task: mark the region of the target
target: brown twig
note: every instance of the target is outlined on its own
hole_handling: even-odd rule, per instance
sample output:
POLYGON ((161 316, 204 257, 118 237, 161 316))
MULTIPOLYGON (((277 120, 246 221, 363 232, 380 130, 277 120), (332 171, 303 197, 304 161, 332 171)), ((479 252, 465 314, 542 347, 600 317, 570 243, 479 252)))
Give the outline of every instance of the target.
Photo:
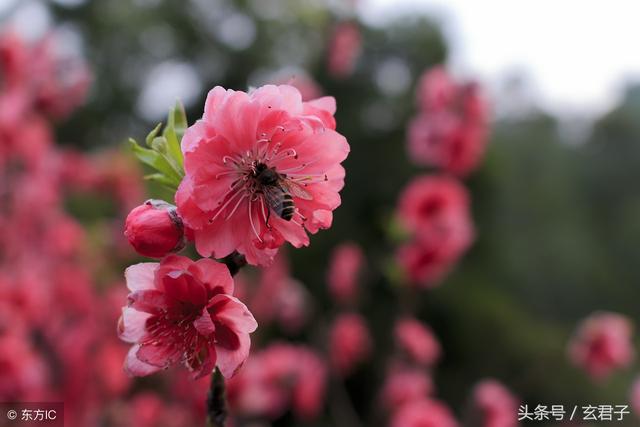
MULTIPOLYGON (((225 427, 225 423, 228 413, 226 402, 225 381, 220 371, 216 368, 212 376, 210 388, 206 399, 207 419, 207 423, 208 427, 225 427)), ((239 271, 243 267, 247 264, 246 258, 241 254, 235 251, 220 261, 227 266, 231 275, 235 276, 239 271)))
POLYGON ((224 378, 217 368, 212 375, 211 385, 208 393, 206 402, 207 412, 207 425, 210 427, 224 427, 226 419, 228 414, 226 402, 225 382, 224 378))

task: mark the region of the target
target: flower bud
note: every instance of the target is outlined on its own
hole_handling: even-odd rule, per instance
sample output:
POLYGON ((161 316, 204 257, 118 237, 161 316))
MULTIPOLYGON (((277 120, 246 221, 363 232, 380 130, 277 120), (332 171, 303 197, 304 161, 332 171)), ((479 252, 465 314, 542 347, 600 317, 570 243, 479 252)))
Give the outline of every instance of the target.
POLYGON ((127 217, 125 225, 125 235, 130 243, 139 254, 149 257, 160 258, 171 252, 175 252, 180 250, 185 246, 184 227, 182 221, 178 215, 175 206, 160 200, 148 200, 143 204, 133 209, 127 217))

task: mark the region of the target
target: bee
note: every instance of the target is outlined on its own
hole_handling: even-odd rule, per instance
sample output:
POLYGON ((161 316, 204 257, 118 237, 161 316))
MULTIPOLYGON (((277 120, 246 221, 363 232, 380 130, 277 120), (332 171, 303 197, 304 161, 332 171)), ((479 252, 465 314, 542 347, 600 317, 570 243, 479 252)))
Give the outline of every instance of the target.
POLYGON ((295 205, 293 200, 293 196, 306 200, 310 200, 312 198, 301 186, 286 179, 286 175, 278 173, 274 168, 270 168, 262 162, 255 166, 254 172, 254 176, 258 185, 258 192, 262 194, 266 203, 270 209, 266 221, 268 222, 272 210, 281 218, 289 222, 293 217, 295 213, 295 205))

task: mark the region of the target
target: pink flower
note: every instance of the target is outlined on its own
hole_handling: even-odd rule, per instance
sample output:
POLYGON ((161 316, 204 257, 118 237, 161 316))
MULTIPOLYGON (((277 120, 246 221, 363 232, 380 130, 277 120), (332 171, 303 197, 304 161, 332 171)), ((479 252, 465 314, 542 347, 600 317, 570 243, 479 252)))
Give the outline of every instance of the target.
POLYGON ((425 370, 420 369, 401 367, 393 367, 388 374, 384 384, 382 388, 381 401, 385 407, 393 413, 406 404, 414 401, 418 401, 426 398, 432 393, 433 387, 432 380, 425 370))
POLYGON ((584 369, 595 379, 601 379, 607 377, 614 369, 626 367, 632 362, 634 355, 632 341, 632 325, 627 317, 615 313, 605 312, 596 312, 584 320, 580 324, 576 333, 569 343, 569 357, 574 364, 584 369))
POLYGON ((303 284, 291 277, 290 268, 285 253, 280 252, 275 258, 273 263, 268 267, 263 269, 259 280, 248 305, 256 318, 262 325, 276 320, 282 329, 291 333, 299 332, 308 319, 310 298, 303 284))
POLYGON ((391 427, 457 427, 458 424, 448 407, 438 401, 429 399, 422 399, 422 400, 411 402, 400 408, 392 418, 391 423, 391 427))
POLYGON ((350 151, 346 139, 335 131, 335 100, 329 97, 303 103, 300 94, 294 87, 267 85, 247 93, 215 87, 208 96, 203 117, 188 129, 182 141, 182 147, 185 157, 185 176, 176 195, 178 211, 186 225, 193 230, 197 250, 203 256, 223 257, 236 250, 245 255, 250 264, 268 265, 280 246, 287 241, 297 248, 310 244, 307 232, 314 233, 331 225, 332 211, 340 205, 339 193, 344 183, 344 169, 340 164, 350 151))
POLYGON ((352 74, 361 51, 362 42, 361 37, 360 30, 357 24, 353 22, 342 22, 335 27, 329 43, 328 50, 327 65, 329 73, 336 78, 346 78, 352 74))
POLYGON ((428 286, 436 285, 447 273, 472 243, 474 234, 473 225, 469 209, 469 201, 467 190, 455 179, 444 176, 420 176, 412 181, 401 194, 397 215, 401 225, 411 233, 413 240, 398 249, 397 261, 407 277, 411 282, 428 286))
POLYGON ((322 360, 311 350, 306 347, 277 343, 250 357, 244 369, 236 376, 228 382, 228 397, 233 412, 251 417, 266 417, 272 419, 279 418, 290 406, 298 418, 307 420, 315 418, 321 410, 325 394, 327 370, 322 360))
POLYGON ((278 85, 283 84, 289 85, 295 87, 300 93, 303 101, 308 101, 319 98, 323 95, 323 91, 320 85, 311 76, 304 72, 297 71, 293 73, 287 73, 287 70, 283 70, 278 73, 271 79, 271 83, 278 85))
POLYGON ((435 243, 431 243, 416 241, 404 245, 399 248, 396 254, 396 260, 405 277, 412 283, 424 288, 430 288, 438 285, 452 268, 457 260, 457 255, 452 255, 448 250, 446 246, 435 243))
POLYGON ((185 246, 184 229, 182 221, 178 216, 175 207, 161 200, 148 200, 144 204, 133 209, 127 217, 125 225, 125 235, 136 251, 142 255, 155 258, 160 258, 171 252, 178 251, 185 246))
POLYGON ((119 336, 123 340, 134 344, 125 360, 125 370, 133 376, 144 376, 183 361, 195 379, 209 374, 216 365, 225 377, 231 377, 244 362, 249 354, 250 342, 249 334, 256 329, 257 324, 245 305, 233 297, 233 280, 225 266, 210 259, 202 259, 196 262, 185 257, 170 255, 158 263, 143 263, 130 266, 125 273, 129 293, 129 306, 124 308, 119 325, 119 336))
POLYGON ((412 361, 418 364, 426 366, 432 366, 439 358, 441 354, 441 350, 440 345, 430 328, 413 318, 407 317, 399 320, 396 324, 394 332, 397 345, 412 361))
POLYGON ((410 182, 402 192, 399 200, 398 217, 402 225, 419 239, 441 243, 447 246, 448 251, 459 252, 467 249, 473 239, 473 226, 469 208, 470 203, 467 189, 454 179, 446 176, 423 175, 416 178, 410 182))
POLYGON ((491 379, 487 379, 482 381, 475 386, 473 393, 474 408, 479 411, 482 427, 514 427, 518 425, 518 411, 519 401, 503 385, 496 381, 491 379))
POLYGON ((9 89, 19 88, 30 94, 32 106, 37 110, 58 118, 65 117, 84 100, 91 80, 90 73, 85 63, 78 58, 67 54, 58 48, 59 40, 53 35, 49 35, 31 46, 27 46, 19 35, 10 31, 0 34, 0 68, 7 78, 5 83, 9 89))
POLYGON ((42 400, 45 396, 46 387, 48 383, 49 372, 44 360, 31 345, 27 332, 21 326, 20 319, 16 319, 16 314, 3 304, 0 309, 0 365, 2 374, 0 376, 0 401, 4 402, 19 401, 42 400), (5 316, 7 321, 5 325, 5 316))
POLYGON ((357 297, 358 289, 358 276, 362 269, 365 262, 364 256, 360 247, 354 243, 343 243, 334 249, 331 257, 327 279, 330 292, 335 300, 344 304, 353 303, 357 297))
POLYGON ((458 87, 444 67, 440 65, 432 68, 423 74, 418 84, 417 95, 418 106, 425 111, 436 111, 448 108, 454 101, 457 95, 458 87))
POLYGON ((343 376, 349 375, 357 365, 366 360, 370 354, 372 349, 372 343, 368 328, 363 318, 358 314, 350 313, 348 314, 343 314, 336 318, 330 332, 330 355, 332 364, 339 374, 343 376))
POLYGON ((462 84, 455 83, 442 67, 437 67, 425 73, 420 83, 417 97, 421 110, 409 124, 408 135, 408 150, 412 160, 418 164, 437 167, 460 176, 465 176, 477 167, 485 151, 488 123, 488 116, 486 102, 481 94, 478 86, 474 83, 462 84))

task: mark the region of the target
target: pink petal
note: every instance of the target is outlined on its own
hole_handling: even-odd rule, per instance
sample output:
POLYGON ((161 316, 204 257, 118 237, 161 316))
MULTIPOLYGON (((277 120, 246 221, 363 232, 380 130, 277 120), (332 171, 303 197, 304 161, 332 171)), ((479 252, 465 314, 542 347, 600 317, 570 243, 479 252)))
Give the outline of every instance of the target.
POLYGON ((240 236, 234 232, 234 223, 239 220, 239 215, 235 215, 226 221, 224 215, 220 215, 214 222, 205 226, 199 230, 194 230, 196 249, 201 256, 206 257, 222 258, 230 254, 240 246, 240 236))
POLYGON ((122 314, 118 326, 118 335, 121 340, 131 343, 135 343, 141 340, 144 336, 146 332, 145 329, 146 320, 152 315, 148 313, 141 312, 130 307, 124 307, 122 310, 122 314))
POLYGON ((125 372, 130 376, 145 376, 159 371, 161 367, 150 365, 139 360, 136 356, 139 349, 139 345, 132 346, 127 355, 125 360, 124 367, 125 372))
POLYGON ((213 323, 210 315, 206 308, 204 308, 200 316, 192 323, 198 332, 205 337, 210 335, 215 332, 215 327, 213 323))
POLYGON ((254 332, 257 328, 257 323, 253 316, 246 306, 235 297, 228 295, 218 295, 211 299, 209 307, 209 311, 216 322, 222 323, 235 331, 249 333, 254 332))
POLYGON ((139 263, 128 267, 125 271, 125 277, 128 289, 134 292, 139 290, 152 289, 154 288, 154 275, 159 263, 139 263))
POLYGON ((204 285, 187 271, 181 270, 177 270, 169 273, 162 278, 162 285, 169 300, 175 300, 190 303, 196 306, 204 306, 208 300, 207 295, 207 291, 204 285))
POLYGON ((197 205, 191 196, 193 192, 193 184, 189 176, 185 176, 179 186, 175 196, 175 200, 178 212, 184 223, 192 229, 200 229, 208 224, 209 215, 197 205))
POLYGON ((223 327, 216 330, 216 338, 218 342, 215 346, 217 357, 217 365, 224 377, 231 378, 247 359, 250 349, 250 339, 248 334, 244 333, 235 333, 229 328, 223 327))
POLYGON ((186 363, 188 368, 192 371, 192 378, 196 380, 210 374, 213 370, 216 365, 217 361, 217 355, 216 350, 213 344, 209 344, 204 348, 207 351, 203 354, 199 355, 203 357, 198 366, 194 354, 192 359, 187 359, 186 363))
POLYGON ((308 101, 306 103, 314 107, 328 112, 333 115, 335 114, 337 108, 336 105, 336 101, 334 97, 330 96, 323 97, 308 101))
POLYGON ((227 90, 219 86, 217 86, 210 90, 207 96, 205 103, 203 118, 208 121, 213 121, 215 116, 223 103, 226 101, 227 97, 233 94, 235 92, 232 90, 227 90))
POLYGON ((179 361, 182 356, 183 352, 182 346, 175 342, 168 339, 165 341, 155 341, 152 343, 139 344, 137 352, 135 354, 137 359, 147 364, 161 368, 165 368, 179 361))
POLYGON ((210 292, 233 295, 234 289, 234 282, 227 267, 223 264, 208 258, 204 258, 195 262, 195 263, 190 269, 193 275, 199 279, 203 284, 207 285, 210 292))
POLYGON ((163 292, 154 289, 152 290, 142 290, 131 293, 128 297, 129 307, 138 311, 153 314, 157 314, 168 306, 167 298, 163 292))

